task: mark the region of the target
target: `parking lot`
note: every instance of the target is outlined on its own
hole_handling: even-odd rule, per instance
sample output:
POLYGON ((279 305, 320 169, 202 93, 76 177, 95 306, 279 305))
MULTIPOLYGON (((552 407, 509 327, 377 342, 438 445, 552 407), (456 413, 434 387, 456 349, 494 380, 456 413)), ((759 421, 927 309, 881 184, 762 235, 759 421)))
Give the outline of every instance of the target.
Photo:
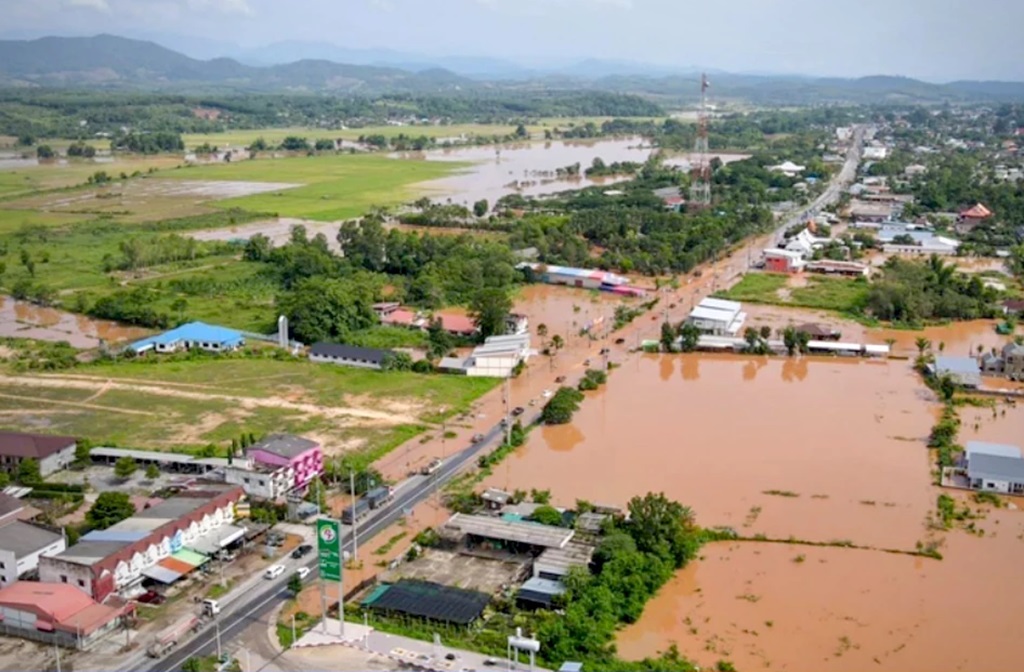
POLYGON ((448 551, 433 549, 426 549, 424 555, 409 563, 405 563, 383 577, 384 582, 393 582, 403 578, 417 579, 492 594, 498 593, 505 586, 515 583, 527 570, 527 564, 525 560, 517 562, 494 560, 462 555, 448 551))

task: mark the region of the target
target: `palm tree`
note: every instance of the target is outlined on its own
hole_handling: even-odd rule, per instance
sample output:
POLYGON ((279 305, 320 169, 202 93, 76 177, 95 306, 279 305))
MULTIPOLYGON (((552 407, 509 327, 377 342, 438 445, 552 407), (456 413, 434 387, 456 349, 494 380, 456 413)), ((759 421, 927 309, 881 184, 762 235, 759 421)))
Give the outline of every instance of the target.
POLYGON ((542 339, 547 336, 548 331, 547 324, 542 323, 537 326, 537 335, 542 339))
POLYGON ((557 350, 564 346, 564 341, 561 336, 556 334, 552 337, 551 342, 552 346, 557 350))
POLYGON ((885 342, 889 348, 889 353, 891 354, 893 350, 895 343, 897 342, 895 338, 890 337, 885 339, 885 342))
POLYGON ((945 345, 944 341, 940 341, 938 348, 940 353, 944 353, 945 345))
POLYGON ((915 344, 919 352, 920 357, 924 355, 925 351, 931 349, 931 341, 923 337, 919 337, 915 339, 915 344))

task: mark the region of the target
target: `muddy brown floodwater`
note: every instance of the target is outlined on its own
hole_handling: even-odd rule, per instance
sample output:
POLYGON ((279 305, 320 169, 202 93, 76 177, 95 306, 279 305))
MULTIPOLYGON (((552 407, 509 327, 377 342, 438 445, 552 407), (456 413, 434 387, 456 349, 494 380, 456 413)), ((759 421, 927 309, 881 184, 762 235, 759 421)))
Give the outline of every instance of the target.
POLYGON ((540 428, 510 460, 508 469, 499 469, 491 486, 550 489, 556 502, 570 506, 577 498, 622 506, 634 495, 658 490, 694 508, 703 525, 726 525, 746 533, 818 541, 851 540, 860 545, 911 550, 923 536, 922 517, 931 503, 928 457, 922 443, 934 421, 927 391, 906 362, 875 362, 832 359, 781 359, 688 355, 634 355, 612 374, 607 388, 590 395, 570 425, 540 428), (772 490, 792 493, 799 496, 767 495, 772 490))
POLYGON ((114 322, 93 319, 50 308, 41 307, 0 295, 0 336, 43 340, 48 341, 66 341, 76 348, 92 348, 98 346, 101 339, 109 343, 119 342, 142 337, 150 332, 139 328, 127 327, 114 322))
POLYGON ((623 139, 588 141, 563 141, 529 142, 497 146, 430 150, 425 152, 396 154, 399 158, 444 161, 466 161, 474 164, 466 170, 455 175, 418 184, 416 188, 421 188, 434 198, 450 197, 454 201, 469 205, 480 199, 486 199, 492 204, 506 194, 517 192, 525 196, 538 196, 571 189, 579 189, 599 184, 613 184, 629 176, 595 178, 591 179, 584 176, 560 178, 555 175, 555 170, 580 162, 581 172, 590 166, 594 158, 599 157, 606 163, 627 161, 643 163, 653 151, 639 136, 623 139))
MULTIPOLYGON (((619 633, 619 655, 634 660, 678 644, 683 654, 707 668, 726 658, 739 669, 826 670, 1014 670, 1023 651, 1018 621, 993 606, 1019 603, 1024 594, 1018 571, 1024 558, 1024 514, 1017 509, 989 510, 975 523, 986 533, 980 538, 963 531, 937 532, 926 525, 939 491, 932 483, 925 440, 939 406, 906 361, 854 361, 821 358, 791 359, 730 356, 633 354, 611 375, 608 387, 589 396, 571 425, 540 428, 483 486, 551 489, 555 504, 570 505, 578 498, 622 506, 631 496, 659 490, 693 508, 702 526, 730 525, 745 537, 818 542, 848 541, 869 550, 749 541, 710 544, 648 604, 640 621, 619 633), (929 539, 941 542, 942 561, 883 551, 909 551, 929 539)), ((979 429, 973 430, 975 409, 964 409, 965 439, 1020 442, 1024 434, 1024 403, 1006 410, 977 409, 979 429)), ((958 500, 980 508, 957 492, 958 500)))

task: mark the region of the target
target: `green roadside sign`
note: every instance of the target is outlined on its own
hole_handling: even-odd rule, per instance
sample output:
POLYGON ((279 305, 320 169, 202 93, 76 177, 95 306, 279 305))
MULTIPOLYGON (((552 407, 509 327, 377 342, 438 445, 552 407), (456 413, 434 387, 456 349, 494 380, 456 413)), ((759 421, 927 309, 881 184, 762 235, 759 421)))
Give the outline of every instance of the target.
POLYGON ((340 582, 342 569, 341 556, 341 548, 340 525, 339 521, 327 518, 321 518, 316 521, 318 549, 319 571, 322 579, 332 581, 340 582))

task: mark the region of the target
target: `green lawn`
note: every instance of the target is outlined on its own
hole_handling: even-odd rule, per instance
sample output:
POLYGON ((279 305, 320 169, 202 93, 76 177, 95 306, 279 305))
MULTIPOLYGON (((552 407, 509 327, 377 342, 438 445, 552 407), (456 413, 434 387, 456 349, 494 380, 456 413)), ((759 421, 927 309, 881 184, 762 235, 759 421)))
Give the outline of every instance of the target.
POLYGON ((864 305, 870 288, 868 281, 807 275, 807 286, 786 289, 790 276, 772 273, 748 273, 738 283, 728 290, 716 293, 719 297, 738 301, 831 310, 851 314, 859 313, 864 305))
POLYGON ((767 273, 746 273, 738 283, 729 289, 718 293, 720 297, 732 300, 759 303, 782 303, 778 292, 787 285, 789 276, 783 274, 767 273))
POLYGON ((10 209, 0 208, 0 235, 17 231, 25 226, 57 226, 69 224, 86 219, 88 217, 79 214, 67 213, 42 212, 34 210, 22 209, 10 209))
POLYGON ((67 373, 98 383, 86 389, 76 389, 13 384, 0 377, 0 427, 17 430, 34 429, 89 438, 95 443, 149 449, 194 452, 211 442, 223 448, 242 433, 263 434, 281 432, 321 436, 329 450, 354 449, 365 463, 381 457, 442 419, 466 411, 475 400, 501 382, 493 379, 362 370, 311 363, 304 359, 236 358, 203 357, 196 359, 149 359, 80 366, 67 373), (399 414, 417 420, 389 425, 356 417, 331 415, 331 410, 352 407, 399 414), (105 380, 134 381, 156 389, 100 389, 100 384, 105 380), (326 409, 315 412, 275 405, 282 399, 326 409), (274 403, 245 404, 218 396, 250 397, 274 403), (199 399, 175 395, 175 391, 199 394, 199 399))
POLYGON ((392 206, 417 197, 412 184, 442 177, 464 167, 464 163, 391 159, 382 155, 347 155, 343 154, 256 160, 195 167, 166 173, 165 177, 194 180, 220 180, 288 183, 305 185, 268 193, 218 201, 216 205, 326 221, 345 219, 363 215, 371 206, 392 206))

